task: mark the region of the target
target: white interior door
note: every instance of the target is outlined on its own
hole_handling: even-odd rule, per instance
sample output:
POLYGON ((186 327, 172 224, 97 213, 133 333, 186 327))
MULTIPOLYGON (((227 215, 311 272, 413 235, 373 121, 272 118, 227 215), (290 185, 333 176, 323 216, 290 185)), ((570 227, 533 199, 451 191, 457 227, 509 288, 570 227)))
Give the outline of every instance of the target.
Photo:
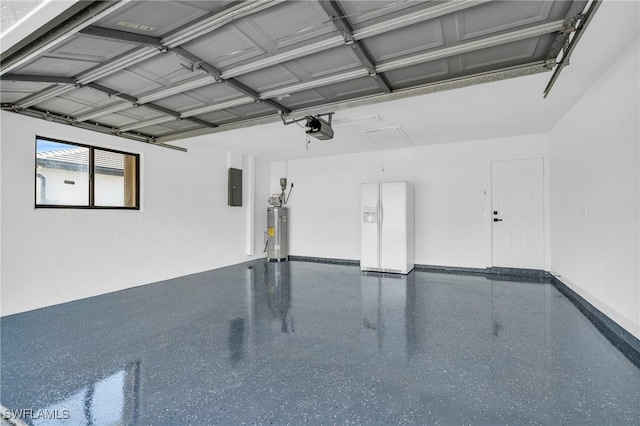
POLYGON ((492 163, 492 260, 493 266, 529 269, 544 269, 544 228, 543 181, 543 159, 537 159, 498 161, 492 163))

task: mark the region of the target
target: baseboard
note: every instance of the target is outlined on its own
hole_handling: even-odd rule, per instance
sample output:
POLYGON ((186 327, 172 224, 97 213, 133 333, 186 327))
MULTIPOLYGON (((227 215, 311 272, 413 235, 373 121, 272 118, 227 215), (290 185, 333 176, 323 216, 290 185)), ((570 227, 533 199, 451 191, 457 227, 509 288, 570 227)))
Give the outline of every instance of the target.
MULTIPOLYGON (((427 272, 438 272, 459 274, 488 275, 500 275, 512 277, 526 277, 551 279, 552 275, 548 272, 543 270, 539 270, 512 268, 493 267, 489 268, 477 268, 431 265, 417 264, 413 266, 415 270, 427 272)), ((360 260, 313 257, 291 255, 287 257, 289 261, 296 261, 317 263, 332 264, 360 266, 360 260)))
POLYGON ((460 274, 483 275, 487 274, 487 268, 477 268, 461 267, 447 266, 433 265, 419 264, 415 264, 414 268, 419 271, 428 272, 436 272, 445 273, 460 274))
POLYGON ((333 264, 342 265, 346 265, 359 266, 361 261, 357 260, 343 259, 325 258, 315 257, 299 256, 291 255, 287 258, 291 261, 309 262, 316 263, 333 264))
POLYGON ((608 340, 637 367, 640 368, 640 340, 634 336, 570 288, 556 277, 553 277, 551 282, 558 290, 561 293, 570 300, 585 317, 590 320, 602 335, 608 340))
MULTIPOLYGON (((488 275, 500 275, 521 277, 552 278, 552 276, 549 272, 542 270, 494 267, 488 268, 475 268, 432 265, 417 264, 413 266, 415 270, 429 272, 439 272, 461 274, 488 275)), ((330 264, 350 265, 359 266, 360 260, 329 258, 291 255, 287 257, 289 261, 295 261, 330 264)))
POLYGON ((417 270, 428 272, 436 272, 462 274, 471 274, 475 275, 492 276, 496 275, 514 277, 523 277, 540 278, 548 280, 552 278, 552 276, 548 271, 531 269, 509 268, 500 267, 480 268, 458 267, 451 266, 429 265, 419 264, 421 265, 414 265, 417 270))
POLYGON ((487 268, 487 273, 493 275, 502 275, 521 276, 541 278, 547 278, 549 279, 553 277, 549 272, 544 270, 530 269, 515 268, 495 267, 487 268))

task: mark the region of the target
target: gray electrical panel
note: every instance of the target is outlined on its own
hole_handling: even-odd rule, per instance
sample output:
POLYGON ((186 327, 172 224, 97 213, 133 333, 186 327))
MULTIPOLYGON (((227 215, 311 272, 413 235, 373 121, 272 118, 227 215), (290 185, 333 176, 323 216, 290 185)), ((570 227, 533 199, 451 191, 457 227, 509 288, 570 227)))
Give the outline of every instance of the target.
POLYGON ((228 168, 228 206, 242 206, 242 169, 228 168))

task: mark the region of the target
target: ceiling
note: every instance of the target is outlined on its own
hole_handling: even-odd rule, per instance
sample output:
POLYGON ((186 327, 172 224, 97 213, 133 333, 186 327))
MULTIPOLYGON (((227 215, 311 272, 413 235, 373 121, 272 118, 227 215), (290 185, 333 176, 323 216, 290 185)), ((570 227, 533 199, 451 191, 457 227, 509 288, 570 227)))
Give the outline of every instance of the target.
MULTIPOLYGON (((489 1, 485 0, 417 1, 389 0, 379 1, 135 1, 77 2, 22 42, 3 52, 0 70, 2 109, 164 146, 184 138, 278 121, 287 134, 301 134, 301 128, 281 124, 305 116, 335 112, 332 125, 344 133, 363 133, 380 149, 416 144, 416 111, 406 111, 406 103, 422 99, 439 99, 440 108, 449 108, 454 119, 457 107, 464 111, 470 102, 457 103, 455 95, 443 98, 440 93, 416 96, 453 89, 485 83, 509 87, 511 77, 535 79, 537 100, 553 71, 561 68, 565 43, 577 41, 593 12, 586 1, 489 1), (398 115, 399 105, 404 104, 404 118, 398 115)), ((488 98, 489 106, 477 114, 481 116, 509 110, 505 105, 493 105, 488 98)))
POLYGON ((42 2, 39 0, 22 0, 18 1, 14 0, 4 0, 0 6, 0 34, 5 32, 20 20, 34 11, 42 2))

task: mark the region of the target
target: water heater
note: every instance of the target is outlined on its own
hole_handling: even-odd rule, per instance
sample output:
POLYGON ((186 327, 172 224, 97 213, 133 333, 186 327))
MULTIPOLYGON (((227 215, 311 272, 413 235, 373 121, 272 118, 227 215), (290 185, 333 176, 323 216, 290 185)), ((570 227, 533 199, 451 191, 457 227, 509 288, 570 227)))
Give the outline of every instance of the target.
POLYGON ((267 211, 267 227, 265 251, 269 261, 277 261, 288 260, 289 253, 288 244, 288 208, 283 206, 287 203, 293 187, 293 182, 291 185, 288 196, 285 196, 287 185, 287 178, 280 178, 281 194, 273 194, 268 201, 270 205, 267 211))
POLYGON ((267 259, 270 261, 278 261, 287 260, 289 255, 288 244, 288 208, 281 206, 270 206, 267 211, 267 231, 268 237, 266 250, 267 252, 267 259))

